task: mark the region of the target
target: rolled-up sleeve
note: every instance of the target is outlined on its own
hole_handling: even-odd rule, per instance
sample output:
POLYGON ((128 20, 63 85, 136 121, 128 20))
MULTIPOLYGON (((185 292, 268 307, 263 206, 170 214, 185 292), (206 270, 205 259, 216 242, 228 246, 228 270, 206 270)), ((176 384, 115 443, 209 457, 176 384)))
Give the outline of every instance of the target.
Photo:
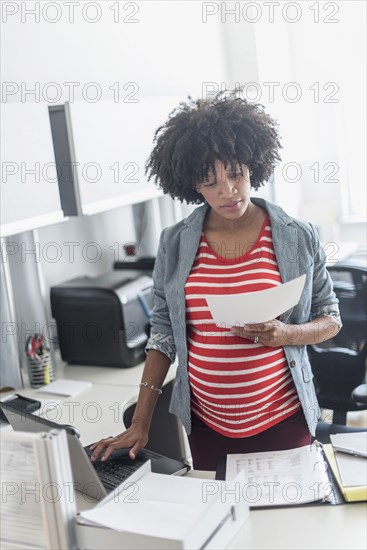
POLYGON ((160 333, 155 334, 150 336, 145 348, 146 353, 150 349, 154 349, 166 355, 170 360, 172 364, 175 360, 176 354, 176 350, 174 341, 172 336, 168 336, 160 333))
POLYGON ((315 227, 311 224, 310 224, 312 232, 314 255, 313 289, 310 319, 311 320, 321 316, 328 316, 333 318, 341 328, 342 324, 339 309, 339 302, 333 290, 333 285, 332 280, 328 271, 326 268, 326 254, 321 244, 315 227))
POLYGON ((157 256, 153 272, 153 291, 154 303, 151 320, 151 333, 145 348, 146 353, 150 349, 154 349, 163 353, 173 362, 176 356, 176 348, 173 336, 173 332, 168 308, 166 300, 164 285, 166 266, 166 250, 164 238, 165 236, 165 229, 161 233, 157 256))

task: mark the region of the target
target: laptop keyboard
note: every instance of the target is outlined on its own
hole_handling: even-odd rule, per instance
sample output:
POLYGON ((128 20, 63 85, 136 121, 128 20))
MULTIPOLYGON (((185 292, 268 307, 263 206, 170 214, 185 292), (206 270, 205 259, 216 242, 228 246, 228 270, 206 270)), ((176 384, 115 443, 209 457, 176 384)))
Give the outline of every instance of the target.
MULTIPOLYGON (((128 455, 128 450, 114 452, 114 456, 112 456, 106 461, 101 461, 100 457, 94 462, 92 463, 101 481, 107 490, 113 489, 119 485, 128 477, 144 464, 148 460, 157 458, 156 454, 144 449, 133 461, 128 455)), ((89 458, 92 456, 92 451, 90 451, 88 447, 84 447, 84 449, 89 458)))

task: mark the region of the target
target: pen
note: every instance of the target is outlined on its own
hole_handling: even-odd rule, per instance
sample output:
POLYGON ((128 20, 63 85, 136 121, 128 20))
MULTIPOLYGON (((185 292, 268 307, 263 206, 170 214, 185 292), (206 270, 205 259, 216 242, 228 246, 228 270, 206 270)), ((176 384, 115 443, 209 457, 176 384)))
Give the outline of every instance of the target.
POLYGON ((343 453, 348 454, 359 457, 367 458, 367 453, 363 451, 361 451, 349 448, 333 446, 333 450, 339 452, 343 453))

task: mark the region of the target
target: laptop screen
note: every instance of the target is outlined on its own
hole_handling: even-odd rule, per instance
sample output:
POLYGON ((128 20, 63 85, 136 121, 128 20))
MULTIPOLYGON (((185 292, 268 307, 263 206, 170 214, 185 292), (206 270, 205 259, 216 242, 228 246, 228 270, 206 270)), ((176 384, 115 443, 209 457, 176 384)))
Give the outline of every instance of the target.
POLYGON ((9 423, 15 431, 36 432, 44 431, 48 432, 54 429, 65 429, 68 434, 79 437, 79 433, 77 429, 70 425, 62 425, 44 418, 40 416, 25 412, 12 407, 11 405, 5 402, 1 402, 0 407, 3 411, 9 423))

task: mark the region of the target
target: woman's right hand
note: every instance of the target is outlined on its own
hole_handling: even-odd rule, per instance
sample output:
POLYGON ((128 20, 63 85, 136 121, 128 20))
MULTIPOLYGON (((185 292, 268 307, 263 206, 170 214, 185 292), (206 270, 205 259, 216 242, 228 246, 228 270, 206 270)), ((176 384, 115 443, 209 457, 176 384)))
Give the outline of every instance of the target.
POLYGON ((127 430, 116 436, 103 439, 89 446, 89 449, 93 451, 91 458, 94 462, 103 451, 104 453, 101 459, 103 461, 107 460, 114 450, 130 448, 129 455, 131 459, 135 459, 136 455, 147 443, 149 438, 148 435, 148 431, 142 427, 140 423, 133 421, 132 425, 127 430))

